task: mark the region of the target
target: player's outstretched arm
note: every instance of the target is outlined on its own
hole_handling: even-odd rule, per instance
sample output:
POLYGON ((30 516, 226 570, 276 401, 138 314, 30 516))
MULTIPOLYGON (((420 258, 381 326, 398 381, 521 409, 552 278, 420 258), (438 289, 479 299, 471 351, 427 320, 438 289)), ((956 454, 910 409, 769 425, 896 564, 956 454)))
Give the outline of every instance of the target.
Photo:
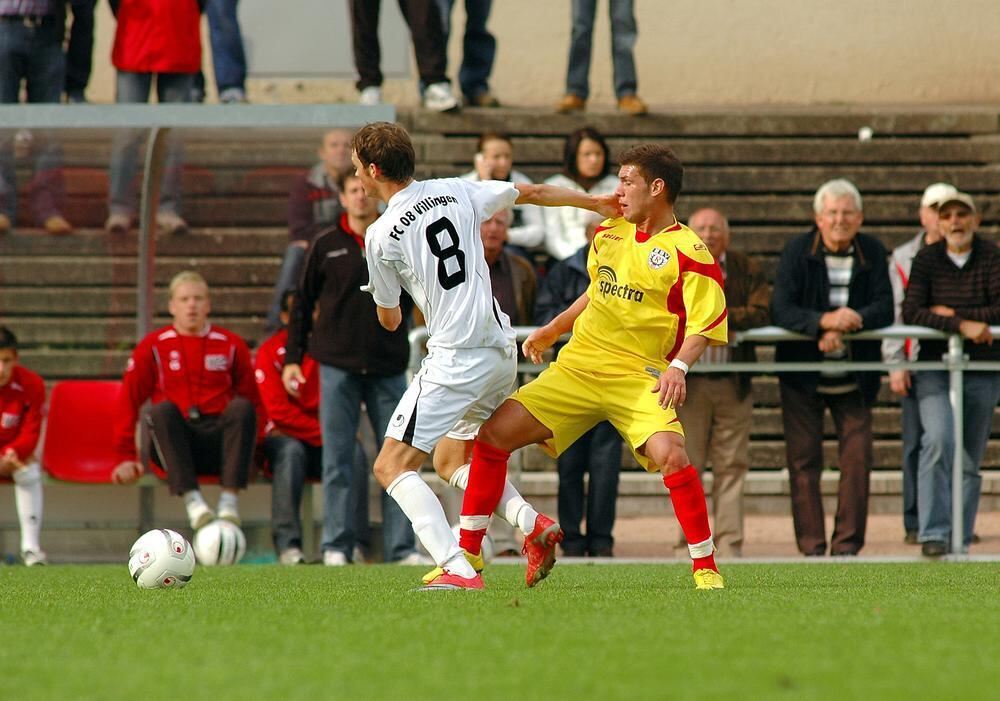
POLYGON ((621 213, 618 197, 614 194, 596 195, 580 192, 566 188, 545 184, 515 183, 520 194, 514 204, 528 204, 551 207, 568 206, 584 209, 598 213, 607 218, 618 217, 621 213))
POLYGON ((542 354, 558 340, 562 335, 571 331, 576 320, 590 301, 585 292, 568 308, 547 324, 535 330, 523 343, 522 348, 524 355, 532 361, 537 364, 542 362, 542 354))

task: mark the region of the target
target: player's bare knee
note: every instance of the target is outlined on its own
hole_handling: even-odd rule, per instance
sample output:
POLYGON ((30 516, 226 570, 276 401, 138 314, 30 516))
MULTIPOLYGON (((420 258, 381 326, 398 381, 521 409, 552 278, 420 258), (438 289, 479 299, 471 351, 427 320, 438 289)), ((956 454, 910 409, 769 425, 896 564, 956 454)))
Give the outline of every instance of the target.
POLYGON ((647 447, 648 455, 657 468, 664 476, 678 472, 687 466, 690 462, 685 448, 683 435, 671 433, 663 433, 661 440, 651 441, 647 447))
POLYGON ((384 488, 388 487, 405 469, 382 452, 376 459, 373 466, 373 472, 380 485, 384 488))

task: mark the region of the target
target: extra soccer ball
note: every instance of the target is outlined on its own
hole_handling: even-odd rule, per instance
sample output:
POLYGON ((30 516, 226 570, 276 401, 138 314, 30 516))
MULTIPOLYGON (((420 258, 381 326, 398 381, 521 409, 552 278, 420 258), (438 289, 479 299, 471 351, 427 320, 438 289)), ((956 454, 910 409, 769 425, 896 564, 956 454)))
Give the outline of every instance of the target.
POLYGON ((146 589, 169 588, 181 588, 189 582, 195 569, 195 556, 190 544, 177 532, 167 529, 156 529, 143 534, 130 549, 128 566, 130 574, 139 588, 146 589))
MULTIPOLYGON (((488 532, 484 537, 481 546, 481 553, 485 564, 489 564, 493 558, 495 551, 494 544, 488 532)), ((460 539, 460 525, 456 524, 452 529, 456 539, 460 539)))
POLYGON ((240 528, 229 521, 218 519, 204 526, 195 533, 194 540, 194 549, 198 562, 206 566, 223 565, 233 565, 238 563, 246 552, 246 540, 244 534, 240 528))

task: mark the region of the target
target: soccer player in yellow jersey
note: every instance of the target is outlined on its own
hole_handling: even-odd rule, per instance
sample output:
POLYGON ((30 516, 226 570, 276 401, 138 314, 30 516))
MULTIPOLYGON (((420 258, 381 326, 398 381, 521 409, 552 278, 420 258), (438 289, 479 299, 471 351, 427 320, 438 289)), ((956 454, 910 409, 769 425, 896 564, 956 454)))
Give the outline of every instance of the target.
MULTIPOLYGON (((685 375, 708 345, 725 345, 728 336, 726 307, 721 270, 697 234, 678 222, 673 207, 682 184, 683 167, 670 148, 646 143, 630 149, 620 156, 619 184, 616 192, 622 215, 606 221, 597 229, 587 262, 591 285, 571 307, 529 336, 523 344, 524 354, 535 362, 563 334, 573 329, 573 336, 556 359, 536 380, 530 382, 505 401, 482 427, 474 448, 470 478, 505 470, 511 451, 535 442, 556 456, 597 423, 608 419, 623 436, 644 468, 660 473, 689 546, 697 589, 721 589, 724 585, 713 558, 714 548, 701 481, 686 455, 683 430, 675 411, 686 398, 685 375)), ((557 526, 526 545, 528 586, 533 586, 550 572, 561 533, 557 526)), ((483 530, 462 530, 462 548, 478 554, 483 530)))

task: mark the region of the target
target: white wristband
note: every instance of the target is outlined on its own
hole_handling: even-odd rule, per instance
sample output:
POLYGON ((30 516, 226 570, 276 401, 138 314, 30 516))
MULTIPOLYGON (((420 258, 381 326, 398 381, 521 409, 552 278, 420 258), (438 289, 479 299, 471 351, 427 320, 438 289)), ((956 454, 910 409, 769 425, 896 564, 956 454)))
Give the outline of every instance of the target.
POLYGON ((679 369, 686 375, 689 370, 689 365, 677 357, 670 362, 669 367, 673 367, 679 369))

